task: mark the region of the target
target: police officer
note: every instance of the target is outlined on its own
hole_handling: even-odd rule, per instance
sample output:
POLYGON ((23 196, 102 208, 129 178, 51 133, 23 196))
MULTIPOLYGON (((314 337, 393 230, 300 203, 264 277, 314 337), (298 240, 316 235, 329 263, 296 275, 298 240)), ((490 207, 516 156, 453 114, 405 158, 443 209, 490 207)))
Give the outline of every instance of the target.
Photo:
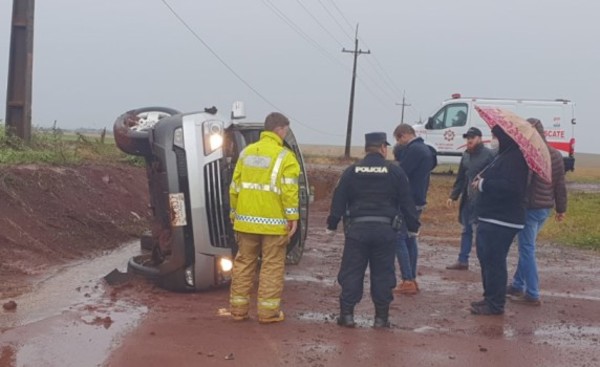
POLYGON ((375 306, 375 318, 373 326, 377 328, 391 326, 388 320, 389 305, 393 299, 392 291, 396 285, 394 269, 395 240, 403 218, 410 232, 416 234, 420 226, 415 206, 412 200, 407 177, 401 168, 386 161, 388 143, 386 135, 383 131, 365 134, 365 159, 348 167, 343 173, 334 192, 330 212, 327 221, 327 232, 332 236, 343 216, 346 225, 345 232, 345 244, 338 279, 342 289, 340 296, 340 314, 337 321, 339 326, 354 327, 354 306, 361 301, 363 293, 363 283, 366 267, 370 265, 371 291, 372 300, 375 306))

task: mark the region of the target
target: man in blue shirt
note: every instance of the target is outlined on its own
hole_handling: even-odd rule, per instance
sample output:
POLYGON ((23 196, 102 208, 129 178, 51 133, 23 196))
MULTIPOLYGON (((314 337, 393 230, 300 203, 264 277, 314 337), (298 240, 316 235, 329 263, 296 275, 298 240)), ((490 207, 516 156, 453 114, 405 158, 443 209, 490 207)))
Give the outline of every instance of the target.
MULTIPOLYGON (((423 138, 417 137, 414 128, 407 124, 399 124, 394 131, 394 135, 397 144, 394 150, 394 156, 408 177, 412 198, 416 206, 419 217, 426 205, 426 198, 430 180, 430 173, 437 164, 437 160, 435 150, 424 143, 423 138)), ((397 254, 402 280, 398 290, 399 294, 416 294, 419 290, 416 280, 417 270, 418 245, 416 233, 410 233, 404 228, 399 233, 397 243, 397 254)))

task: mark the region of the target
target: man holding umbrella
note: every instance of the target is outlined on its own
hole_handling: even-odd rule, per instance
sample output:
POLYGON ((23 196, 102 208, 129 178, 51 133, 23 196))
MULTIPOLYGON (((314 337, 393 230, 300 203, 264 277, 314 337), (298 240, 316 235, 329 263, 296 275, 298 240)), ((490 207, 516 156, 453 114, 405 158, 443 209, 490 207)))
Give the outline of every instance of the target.
POLYGON ((529 172, 529 168, 535 171, 543 180, 550 181, 550 158, 548 149, 539 135, 529 123, 508 111, 495 108, 475 108, 482 117, 492 128, 492 134, 498 139, 499 145, 498 156, 472 181, 472 187, 480 192, 476 208, 478 223, 476 237, 477 254, 481 268, 484 300, 471 303, 471 313, 475 315, 503 315, 506 299, 507 269, 506 261, 510 246, 518 232, 524 228, 526 215, 525 200, 529 172))

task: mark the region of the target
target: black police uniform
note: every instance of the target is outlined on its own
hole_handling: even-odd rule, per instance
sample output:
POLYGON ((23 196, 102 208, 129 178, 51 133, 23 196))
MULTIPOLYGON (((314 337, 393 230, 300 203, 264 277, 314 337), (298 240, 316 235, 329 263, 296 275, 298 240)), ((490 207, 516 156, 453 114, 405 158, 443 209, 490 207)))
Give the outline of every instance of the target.
MULTIPOLYGON (((363 160, 347 168, 342 175, 334 192, 330 213, 327 219, 327 229, 336 230, 342 216, 346 224, 345 235, 345 245, 338 280, 342 288, 340 299, 340 317, 337 323, 344 326, 354 326, 353 315, 354 306, 361 300, 363 293, 363 283, 366 267, 370 265, 371 295, 376 310, 375 327, 379 319, 388 325, 388 315, 389 305, 393 299, 392 291, 396 285, 394 262, 397 230, 392 227, 393 220, 396 216, 403 217, 410 232, 418 232, 419 226, 416 209, 411 197, 408 180, 405 173, 400 167, 386 161, 380 153, 368 153, 363 160)), ((366 145, 380 146, 387 143, 385 133, 366 133, 366 145)))

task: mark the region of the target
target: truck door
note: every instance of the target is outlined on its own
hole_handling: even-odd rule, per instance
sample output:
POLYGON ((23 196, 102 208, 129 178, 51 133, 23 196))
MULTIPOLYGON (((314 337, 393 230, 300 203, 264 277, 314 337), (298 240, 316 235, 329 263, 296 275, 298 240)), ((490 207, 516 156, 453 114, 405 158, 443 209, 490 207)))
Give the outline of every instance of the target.
POLYGON ((452 103, 444 106, 430 118, 425 126, 427 136, 426 137, 426 142, 435 147, 439 155, 462 156, 462 149, 458 149, 464 144, 462 136, 468 128, 469 112, 467 103, 452 103))

